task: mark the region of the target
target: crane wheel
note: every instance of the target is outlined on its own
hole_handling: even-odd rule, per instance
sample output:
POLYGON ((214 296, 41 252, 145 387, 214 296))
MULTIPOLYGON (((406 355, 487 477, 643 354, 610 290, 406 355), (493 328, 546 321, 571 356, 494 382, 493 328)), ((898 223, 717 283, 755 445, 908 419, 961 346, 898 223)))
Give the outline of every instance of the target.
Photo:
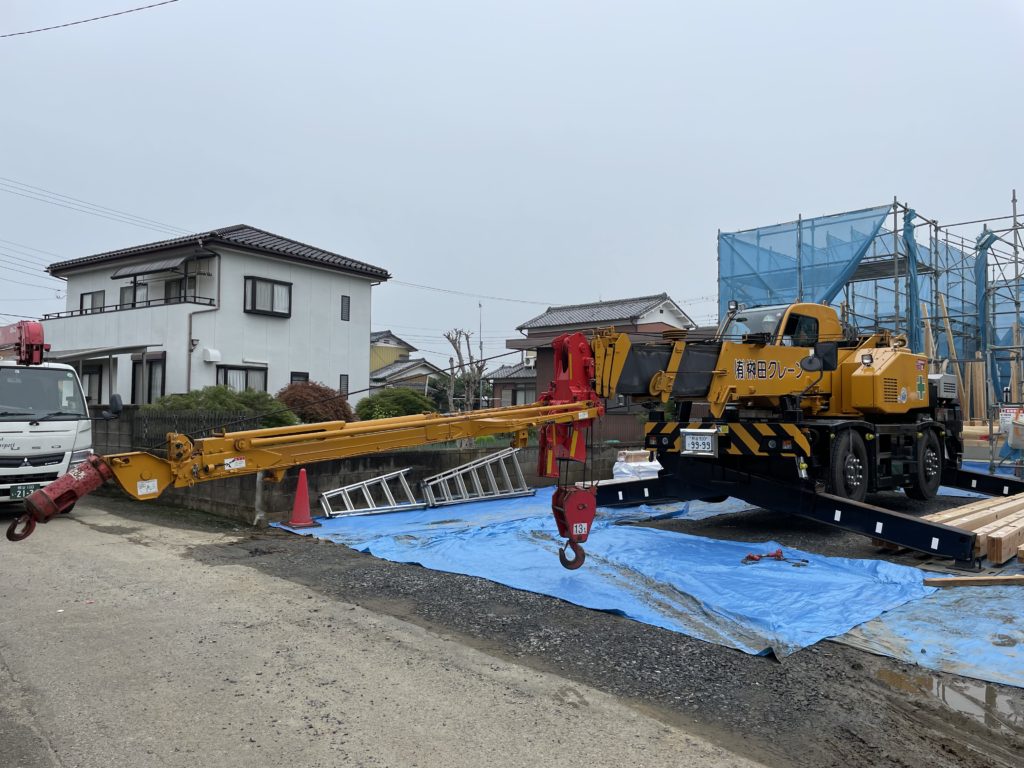
POLYGON ((572 541, 568 541, 565 546, 559 549, 559 560, 562 566, 569 570, 575 570, 581 567, 585 561, 586 555, 582 546, 576 542, 572 541), (566 549, 571 549, 574 555, 572 559, 566 558, 566 549))
POLYGON ((36 519, 29 514, 25 514, 11 522, 6 532, 6 536, 9 541, 15 542, 23 540, 32 534, 36 526, 36 519), (23 526, 20 531, 18 529, 20 524, 23 526))
POLYGON ((863 501, 866 496, 870 475, 867 451, 863 438, 855 429, 850 428, 838 433, 832 442, 831 451, 828 491, 834 495, 856 501, 863 501))
POLYGON ((917 468, 913 476, 911 485, 904 489, 907 496, 913 499, 922 501, 929 500, 935 497, 941 483, 942 471, 942 447, 936 432, 931 429, 926 429, 923 435, 919 440, 916 454, 917 462, 917 468))

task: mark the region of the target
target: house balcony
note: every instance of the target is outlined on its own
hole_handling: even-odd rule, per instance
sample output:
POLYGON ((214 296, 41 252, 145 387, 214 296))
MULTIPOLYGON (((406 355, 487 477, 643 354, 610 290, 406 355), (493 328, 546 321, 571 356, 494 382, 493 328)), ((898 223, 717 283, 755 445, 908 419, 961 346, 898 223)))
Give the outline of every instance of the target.
POLYGON ((44 314, 43 320, 47 320, 125 311, 130 310, 172 305, 193 304, 212 307, 216 304, 215 299, 198 296, 191 296, 187 297, 157 298, 103 306, 44 314))

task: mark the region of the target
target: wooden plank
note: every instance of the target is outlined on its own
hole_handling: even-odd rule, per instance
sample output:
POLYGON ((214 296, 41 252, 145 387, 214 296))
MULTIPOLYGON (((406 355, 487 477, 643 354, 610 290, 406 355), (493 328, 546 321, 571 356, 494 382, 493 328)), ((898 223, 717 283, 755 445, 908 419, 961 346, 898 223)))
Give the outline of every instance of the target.
MULTIPOLYGON (((976 535, 975 544, 975 554, 979 556, 988 552, 988 540, 989 536, 997 533, 1001 533, 1003 529, 1009 527, 1013 528, 1020 526, 1024 527, 1024 513, 1019 512, 973 529, 976 535)), ((1020 543, 1024 543, 1023 539, 1020 543)))
POLYGON ((943 524, 967 530, 975 531, 983 527, 997 523, 1001 527, 1017 520, 1024 520, 1024 498, 1015 498, 1000 504, 993 505, 986 509, 982 508, 971 512, 966 515, 945 522, 943 524))
POLYGON ((993 576, 977 576, 942 578, 924 578, 925 586, 942 587, 1018 585, 1024 586, 1024 575, 997 575, 993 576))
MULTIPOLYGON (((1004 516, 1020 509, 1024 509, 1024 494, 1012 497, 988 497, 945 511, 922 516, 924 520, 951 525, 956 525, 951 521, 961 518, 967 517, 979 511, 985 511, 1002 512, 1006 509, 1004 516)), ((988 523, 999 518, 993 517, 988 523)))
POLYGON ((1013 559, 1019 548, 1024 542, 1024 519, 1015 524, 1003 527, 987 536, 986 551, 989 560, 994 563, 1002 564, 1013 559))
POLYGON ((1017 557, 1018 561, 1024 563, 1024 544, 1018 548, 1017 557))

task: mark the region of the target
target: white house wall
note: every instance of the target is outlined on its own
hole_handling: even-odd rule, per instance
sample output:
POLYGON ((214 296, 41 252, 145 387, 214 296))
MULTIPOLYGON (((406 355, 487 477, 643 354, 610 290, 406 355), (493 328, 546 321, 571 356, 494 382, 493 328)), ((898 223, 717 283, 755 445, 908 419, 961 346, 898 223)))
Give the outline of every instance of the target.
MULTIPOLYGON (((217 365, 267 367, 267 391, 272 394, 289 383, 292 371, 309 372, 309 379, 337 389, 340 374, 348 374, 353 403, 364 397, 369 384, 371 293, 372 280, 313 265, 216 247, 221 256, 209 262, 213 275, 199 279, 198 296, 220 300, 217 309, 194 303, 172 303, 44 320, 46 338, 55 351, 111 347, 150 345, 150 352, 166 352, 166 394, 215 385, 217 365), (292 283, 291 317, 278 317, 244 312, 244 279, 247 275, 292 283), (341 321, 341 295, 350 296, 350 320, 341 321), (204 362, 204 350, 218 350, 220 362, 204 362), (189 315, 193 317, 191 339, 196 341, 194 350, 188 333, 189 315), (220 289, 216 284, 219 270, 220 289)), ((98 290, 106 291, 104 304, 110 306, 118 304, 120 287, 131 280, 111 280, 110 275, 123 265, 148 258, 114 262, 68 275, 67 310, 79 311, 81 294, 98 290)), ((128 400, 131 390, 131 355, 118 355, 114 388, 128 400)), ((152 295, 153 299, 163 299, 162 289, 152 295)), ((104 394, 109 394, 109 383, 104 381, 104 394)))
MULTIPOLYGON (((366 390, 369 383, 371 280, 301 263, 219 249, 221 253, 221 303, 219 312, 194 315, 193 337, 199 341, 192 355, 193 388, 215 384, 217 365, 266 366, 268 370, 267 390, 272 393, 287 385, 292 371, 307 371, 311 379, 337 389, 340 374, 348 374, 350 391, 366 390), (286 318, 244 313, 244 279, 247 275, 292 283, 291 317, 286 318), (342 294, 350 296, 350 321, 340 320, 342 294), (221 355, 220 363, 203 362, 203 349, 217 349, 221 355)), ((364 393, 351 396, 354 403, 363 397, 364 393)))

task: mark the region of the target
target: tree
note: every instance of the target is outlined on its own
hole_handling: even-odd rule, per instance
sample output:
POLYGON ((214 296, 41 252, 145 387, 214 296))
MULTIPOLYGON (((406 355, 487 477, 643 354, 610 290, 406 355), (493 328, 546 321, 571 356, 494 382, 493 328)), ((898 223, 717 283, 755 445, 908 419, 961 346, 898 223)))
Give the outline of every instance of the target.
POLYGON ((479 386, 487 362, 474 359, 471 344, 471 332, 461 329, 453 329, 443 334, 455 350, 458 363, 457 369, 455 363, 455 358, 450 358, 449 363, 450 367, 449 372, 447 392, 449 404, 449 412, 456 412, 455 388, 457 380, 461 378, 464 382, 464 395, 461 410, 467 411, 475 409, 479 392, 479 386), (465 353, 462 349, 465 344, 465 353))
POLYGON ((360 401, 356 407, 356 412, 360 419, 368 420, 420 414, 426 412, 432 412, 436 410, 431 400, 414 390, 402 387, 395 387, 383 390, 360 401))
POLYGON ((188 393, 167 395, 150 404, 142 406, 140 410, 144 412, 203 411, 214 413, 241 413, 259 416, 260 427, 290 426, 299 423, 298 418, 289 408, 264 391, 247 390, 239 392, 224 386, 209 386, 188 393))
MULTIPOLYGON (((471 392, 473 397, 478 396, 480 385, 467 386, 467 378, 455 375, 454 380, 447 374, 439 374, 431 379, 427 394, 439 411, 453 412, 457 410, 461 410, 460 406, 465 402, 467 389, 471 392), (449 398, 449 386, 454 382, 450 401, 449 398)), ((493 392, 491 382, 485 379, 483 383, 484 396, 489 399, 493 392)))
POLYGON ((317 382, 294 382, 278 391, 276 398, 294 412, 301 421, 308 423, 327 421, 354 421, 356 416, 346 397, 325 384, 317 382))

